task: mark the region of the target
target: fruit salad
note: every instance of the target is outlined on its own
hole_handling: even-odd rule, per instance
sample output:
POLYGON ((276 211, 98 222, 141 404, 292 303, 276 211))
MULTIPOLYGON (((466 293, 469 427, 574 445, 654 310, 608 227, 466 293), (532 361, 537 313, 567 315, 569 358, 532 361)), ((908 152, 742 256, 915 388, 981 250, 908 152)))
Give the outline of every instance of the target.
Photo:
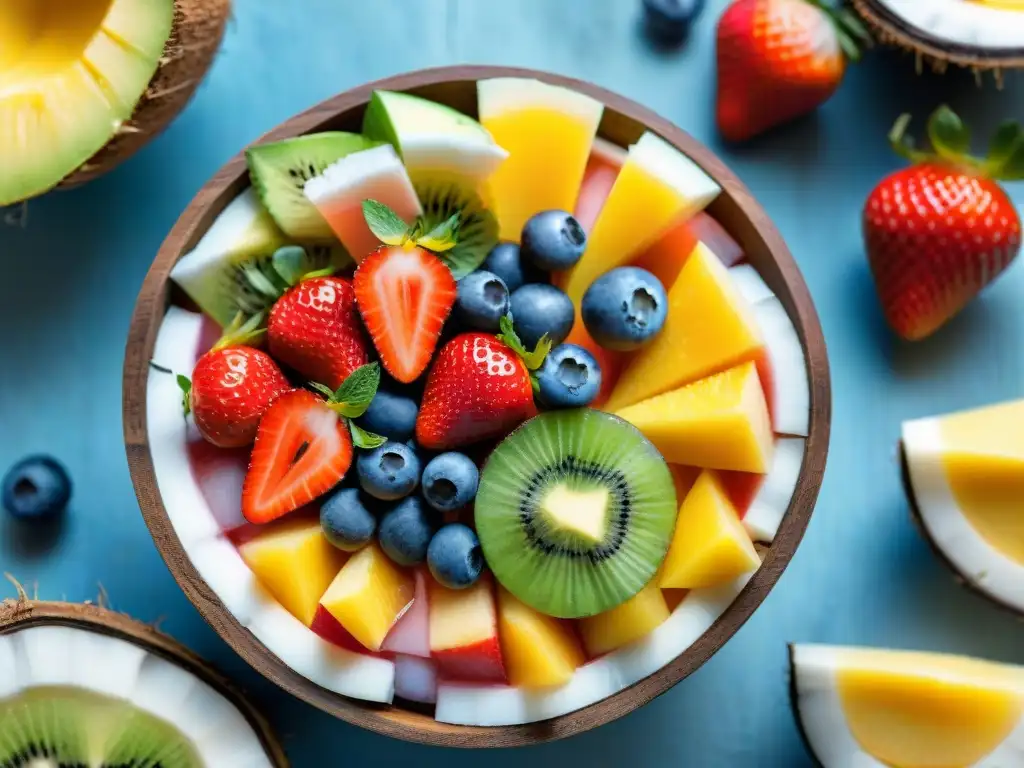
POLYGON ((757 571, 790 503, 802 465, 809 422, 809 388, 803 348, 784 308, 709 209, 722 190, 694 161, 651 131, 624 148, 596 136, 604 106, 586 96, 533 79, 480 81, 479 118, 408 94, 376 92, 367 108, 361 134, 325 132, 252 147, 247 154, 252 185, 228 206, 171 275, 190 301, 169 308, 156 343, 147 399, 150 443, 159 489, 170 520, 193 565, 226 608, 276 656, 319 686, 360 700, 426 704, 443 723, 490 726, 538 721, 574 711, 614 694, 668 664, 704 633, 757 571))

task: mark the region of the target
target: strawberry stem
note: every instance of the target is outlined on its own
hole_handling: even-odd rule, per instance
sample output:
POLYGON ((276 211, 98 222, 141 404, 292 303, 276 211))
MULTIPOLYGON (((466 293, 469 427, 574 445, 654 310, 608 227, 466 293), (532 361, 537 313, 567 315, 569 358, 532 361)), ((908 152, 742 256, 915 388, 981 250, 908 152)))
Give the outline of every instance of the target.
POLYGON ((544 334, 538 341, 533 351, 528 351, 514 330, 511 314, 507 314, 499 320, 500 332, 496 337, 511 348, 523 361, 529 371, 535 371, 540 368, 552 347, 552 343, 548 335, 544 334))
POLYGON ((264 312, 259 312, 247 318, 243 312, 239 311, 221 336, 214 344, 211 349, 215 350, 235 346, 253 346, 260 340, 266 332, 266 328, 262 326, 264 318, 264 312))

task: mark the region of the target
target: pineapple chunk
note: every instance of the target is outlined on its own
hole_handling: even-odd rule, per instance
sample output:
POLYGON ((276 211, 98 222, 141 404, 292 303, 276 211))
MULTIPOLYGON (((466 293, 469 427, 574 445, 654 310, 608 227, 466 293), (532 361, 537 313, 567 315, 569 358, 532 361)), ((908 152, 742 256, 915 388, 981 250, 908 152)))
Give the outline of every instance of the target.
POLYGON ((263 586, 293 615, 308 626, 312 624, 319 601, 325 590, 344 565, 348 555, 332 546, 323 536, 318 519, 298 518, 267 526, 258 536, 238 546, 241 556, 263 586))
POLYGON ((650 343, 635 354, 620 376, 604 410, 614 412, 657 394, 675 389, 743 362, 757 359, 764 354, 764 340, 752 308, 736 287, 728 271, 706 246, 699 244, 686 262, 668 293, 668 315, 663 329, 650 343))
POLYGON ((592 658, 611 651, 643 637, 663 623, 670 614, 665 598, 657 584, 653 581, 636 595, 624 603, 606 612, 580 620, 578 626, 587 654, 592 658))
POLYGON ((415 582, 413 574, 398 567, 385 555, 376 543, 372 543, 353 555, 337 575, 321 598, 320 603, 343 627, 365 647, 372 651, 379 651, 387 634, 413 601, 415 593, 415 582))
POLYGON ((525 605, 506 590, 499 587, 498 598, 499 633, 504 660, 510 685, 532 688, 562 686, 586 660, 576 638, 566 624, 550 616, 544 615, 525 605))
POLYGON ((664 589, 690 589, 714 586, 755 569, 761 564, 758 555, 719 479, 713 471, 704 471, 681 505, 672 542, 659 576, 659 585, 664 589))
POLYGON ((774 442, 765 396, 754 363, 745 363, 722 373, 620 410, 616 414, 638 428, 658 449, 669 464, 683 464, 697 467, 763 474, 770 468, 774 442))

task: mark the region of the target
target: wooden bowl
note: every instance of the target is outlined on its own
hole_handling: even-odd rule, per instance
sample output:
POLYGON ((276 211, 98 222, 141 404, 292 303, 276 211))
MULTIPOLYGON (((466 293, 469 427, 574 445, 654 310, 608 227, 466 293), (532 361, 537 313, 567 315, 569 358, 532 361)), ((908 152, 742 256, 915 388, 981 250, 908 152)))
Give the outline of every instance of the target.
POLYGON ((273 141, 321 130, 359 130, 364 109, 374 89, 409 91, 476 115, 476 80, 501 76, 531 77, 580 91, 606 104, 598 135, 620 146, 628 146, 649 128, 697 162, 724 190, 709 210, 744 248, 748 258, 781 301, 794 324, 804 348, 810 385, 810 425, 801 473, 790 506, 760 568, 731 605, 699 639, 667 666, 617 694, 567 715, 528 725, 473 727, 444 724, 426 714, 398 706, 382 706, 351 699, 315 685, 278 659, 227 610, 192 564, 172 526, 158 490, 147 430, 147 377, 158 331, 171 301, 169 273, 179 258, 190 251, 225 206, 249 184, 244 155, 237 154, 199 191, 164 242, 144 282, 131 323, 123 375, 123 416, 127 457, 140 506, 160 553, 184 592, 211 626, 256 670, 292 694, 348 722, 393 737, 445 746, 490 747, 522 745, 563 738, 609 722, 651 701, 700 667, 740 628, 769 593, 794 554, 810 518, 823 477, 829 438, 831 409, 829 369, 821 327, 808 290, 791 255, 775 227, 747 189, 713 153, 671 123, 634 102, 586 82, 532 70, 479 66, 454 66, 404 74, 354 88, 287 121, 259 141, 273 141))

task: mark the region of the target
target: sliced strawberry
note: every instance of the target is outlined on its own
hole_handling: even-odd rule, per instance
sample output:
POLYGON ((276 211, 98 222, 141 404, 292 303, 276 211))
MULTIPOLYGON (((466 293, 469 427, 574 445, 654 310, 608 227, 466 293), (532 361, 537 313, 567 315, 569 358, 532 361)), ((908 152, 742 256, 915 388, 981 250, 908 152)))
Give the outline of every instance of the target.
POLYGON ((399 246, 383 246, 361 262, 355 274, 354 283, 357 305, 384 367, 394 379, 404 383, 412 382, 422 374, 430 362, 444 324, 450 313, 456 297, 456 282, 449 268, 435 255, 419 247, 399 246))
POLYGON ((305 390, 294 390, 278 397, 261 419, 242 494, 242 514, 249 522, 263 524, 298 509, 329 490, 343 478, 352 463, 353 445, 348 426, 322 399, 305 390))

